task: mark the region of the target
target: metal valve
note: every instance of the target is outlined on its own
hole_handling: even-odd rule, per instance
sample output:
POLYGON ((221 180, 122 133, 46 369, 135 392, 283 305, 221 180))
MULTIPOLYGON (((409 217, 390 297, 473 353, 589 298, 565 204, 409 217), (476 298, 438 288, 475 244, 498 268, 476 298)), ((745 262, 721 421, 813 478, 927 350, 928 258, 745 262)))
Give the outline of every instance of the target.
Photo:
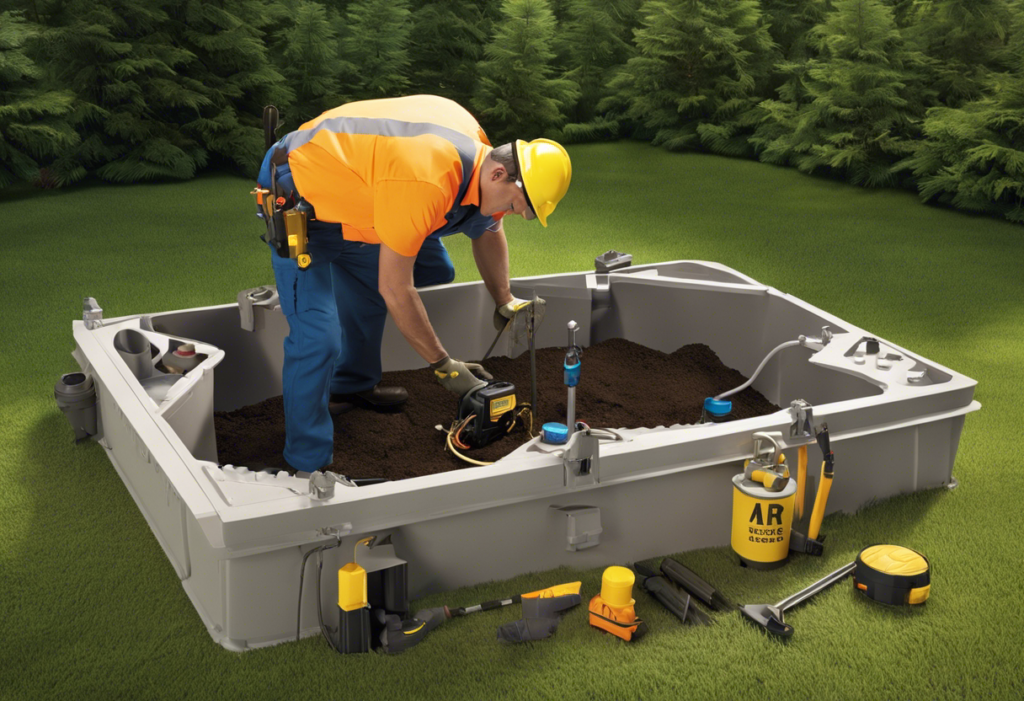
POLYGON ((344 476, 340 476, 332 472, 316 471, 310 474, 309 483, 309 495, 311 499, 320 500, 327 500, 333 498, 335 493, 335 484, 340 484, 350 487, 358 486, 344 476))

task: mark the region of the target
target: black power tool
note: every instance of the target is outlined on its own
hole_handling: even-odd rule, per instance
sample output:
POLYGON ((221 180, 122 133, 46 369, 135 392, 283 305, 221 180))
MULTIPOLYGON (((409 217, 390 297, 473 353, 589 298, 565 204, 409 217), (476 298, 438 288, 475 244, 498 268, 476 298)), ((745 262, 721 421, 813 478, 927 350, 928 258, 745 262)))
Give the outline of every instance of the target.
POLYGON ((459 422, 468 421, 460 433, 459 440, 471 448, 480 448, 489 444, 507 434, 511 430, 515 420, 513 411, 516 406, 515 386, 510 382, 492 381, 476 390, 468 393, 461 398, 459 408, 459 422))

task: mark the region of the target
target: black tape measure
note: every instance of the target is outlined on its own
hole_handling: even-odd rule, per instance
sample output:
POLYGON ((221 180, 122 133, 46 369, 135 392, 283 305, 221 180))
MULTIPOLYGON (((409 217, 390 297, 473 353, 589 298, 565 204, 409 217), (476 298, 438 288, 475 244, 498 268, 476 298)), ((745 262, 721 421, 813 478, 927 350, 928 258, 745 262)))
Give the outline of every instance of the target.
POLYGON ((920 553, 905 547, 885 544, 876 544, 863 549, 858 555, 855 562, 854 577, 855 588, 874 601, 890 605, 914 605, 924 603, 928 598, 930 591, 930 566, 928 560, 920 553))

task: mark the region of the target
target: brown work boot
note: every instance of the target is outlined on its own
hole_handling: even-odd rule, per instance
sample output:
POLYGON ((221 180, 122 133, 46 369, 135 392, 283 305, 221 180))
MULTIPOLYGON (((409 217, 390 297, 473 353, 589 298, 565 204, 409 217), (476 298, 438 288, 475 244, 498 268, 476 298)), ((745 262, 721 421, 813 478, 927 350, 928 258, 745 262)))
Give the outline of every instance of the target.
POLYGON ((357 407, 369 409, 380 412, 394 411, 401 407, 408 399, 408 391, 401 387, 382 387, 378 385, 369 390, 350 394, 331 394, 329 400, 329 412, 333 415, 339 415, 357 407))

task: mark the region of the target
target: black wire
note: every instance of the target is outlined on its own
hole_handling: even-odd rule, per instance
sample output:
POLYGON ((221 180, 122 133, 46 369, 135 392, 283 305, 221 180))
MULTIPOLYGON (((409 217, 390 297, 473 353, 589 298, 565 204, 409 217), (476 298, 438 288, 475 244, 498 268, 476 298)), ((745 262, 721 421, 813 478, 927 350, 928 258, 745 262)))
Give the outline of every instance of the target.
POLYGON ((303 592, 304 576, 307 563, 309 557, 319 550, 319 548, 313 548, 304 555, 302 562, 302 567, 300 571, 300 583, 298 597, 298 611, 297 618, 296 641, 300 641, 301 621, 301 605, 303 592))
POLYGON ((305 569, 310 556, 317 553, 318 561, 317 584, 316 590, 318 619, 322 635, 324 636, 335 651, 340 653, 329 634, 323 620, 321 588, 323 559, 322 551, 342 545, 340 538, 336 543, 323 545, 313 548, 304 555, 300 575, 300 583, 298 599, 297 627, 296 640, 300 640, 301 624, 301 606, 305 569))
POLYGON ((341 652, 336 646, 328 631, 323 619, 322 607, 321 584, 322 580, 323 552, 328 546, 321 546, 318 550, 317 601, 317 609, 320 628, 322 634, 334 651, 340 654, 341 652))

